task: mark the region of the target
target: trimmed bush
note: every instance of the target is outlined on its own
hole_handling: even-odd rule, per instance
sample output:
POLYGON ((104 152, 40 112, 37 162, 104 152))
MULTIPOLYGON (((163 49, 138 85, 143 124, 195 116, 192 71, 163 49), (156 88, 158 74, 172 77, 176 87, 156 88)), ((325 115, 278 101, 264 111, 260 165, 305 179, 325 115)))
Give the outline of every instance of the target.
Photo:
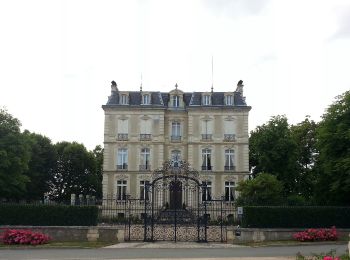
POLYGON ((45 226, 86 226, 97 225, 98 209, 96 206, 78 206, 56 205, 40 205, 18 204, 0 204, 0 225, 22 225, 45 226))
POLYGON ((271 206, 246 206, 244 209, 244 213, 242 221, 242 227, 263 228, 311 228, 309 227, 318 228, 334 226, 340 228, 350 228, 350 207, 313 207, 299 206, 295 207, 271 206))
POLYGON ((31 230, 19 230, 7 229, 4 233, 2 237, 2 243, 10 245, 15 244, 19 244, 36 245, 48 243, 50 239, 50 237, 46 235, 45 234, 32 232, 31 230))

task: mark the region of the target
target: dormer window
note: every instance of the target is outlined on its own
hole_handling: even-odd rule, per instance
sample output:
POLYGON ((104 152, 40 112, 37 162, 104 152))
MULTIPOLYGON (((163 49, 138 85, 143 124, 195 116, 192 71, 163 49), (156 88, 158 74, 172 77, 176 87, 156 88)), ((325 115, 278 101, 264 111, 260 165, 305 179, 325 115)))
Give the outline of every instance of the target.
POLYGON ((234 103, 234 99, 233 95, 227 95, 226 98, 226 105, 233 105, 234 103))
POLYGON ((179 96, 175 95, 172 97, 173 107, 179 107, 179 96))
POLYGON ((120 97, 120 104, 125 105, 129 104, 128 103, 128 95, 124 94, 123 93, 120 97))
POLYGON ((142 97, 142 103, 143 105, 147 105, 150 104, 150 95, 148 94, 144 94, 142 97))
POLYGON ((210 100, 211 102, 211 96, 209 95, 203 95, 203 103, 202 101, 203 105, 210 105, 211 104, 210 100))

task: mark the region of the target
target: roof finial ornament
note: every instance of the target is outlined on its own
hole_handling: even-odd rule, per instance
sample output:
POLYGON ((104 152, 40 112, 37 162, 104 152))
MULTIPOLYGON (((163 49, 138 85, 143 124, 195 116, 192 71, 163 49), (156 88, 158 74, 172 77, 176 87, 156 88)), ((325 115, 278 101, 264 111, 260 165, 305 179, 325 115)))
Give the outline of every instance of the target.
POLYGON ((213 54, 212 57, 212 82, 211 91, 213 94, 213 54))
POLYGON ((178 84, 176 82, 175 87, 176 91, 178 88, 178 84))
POLYGON ((141 81, 140 88, 140 92, 142 92, 142 72, 141 74, 141 81))

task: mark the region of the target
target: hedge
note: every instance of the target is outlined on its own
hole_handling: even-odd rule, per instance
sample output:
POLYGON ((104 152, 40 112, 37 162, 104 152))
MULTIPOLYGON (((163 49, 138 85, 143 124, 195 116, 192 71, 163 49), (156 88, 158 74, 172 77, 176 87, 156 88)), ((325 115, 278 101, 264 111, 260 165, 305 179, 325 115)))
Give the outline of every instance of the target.
POLYGON ((0 204, 0 225, 22 225, 45 226, 86 226, 97 225, 98 209, 96 206, 78 206, 56 205, 40 205, 18 204, 0 204))
POLYGON ((245 206, 243 210, 242 227, 267 228, 318 228, 335 226, 339 228, 350 228, 350 207, 341 207, 297 206, 292 207, 274 206, 245 206))

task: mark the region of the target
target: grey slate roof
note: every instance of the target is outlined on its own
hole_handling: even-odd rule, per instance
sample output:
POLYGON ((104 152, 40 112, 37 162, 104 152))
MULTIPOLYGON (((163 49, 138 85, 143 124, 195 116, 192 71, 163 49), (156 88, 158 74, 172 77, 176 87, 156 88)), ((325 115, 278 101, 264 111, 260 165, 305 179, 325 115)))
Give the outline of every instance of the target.
MULTIPOLYGON (((170 98, 169 93, 163 92, 151 92, 151 102, 150 107, 167 107, 170 98)), ((183 94, 183 97, 186 107, 202 106, 202 92, 194 92, 190 93, 188 92, 183 94)), ((229 107, 225 103, 224 96, 225 92, 214 92, 210 95, 212 95, 211 106, 218 106, 229 107)), ((142 97, 141 93, 138 91, 129 91, 129 105, 134 106, 140 106, 142 97)), ((240 92, 234 92, 234 106, 247 106, 245 99, 240 92)), ((119 105, 119 95, 118 91, 113 93, 109 97, 106 105, 119 105)))

